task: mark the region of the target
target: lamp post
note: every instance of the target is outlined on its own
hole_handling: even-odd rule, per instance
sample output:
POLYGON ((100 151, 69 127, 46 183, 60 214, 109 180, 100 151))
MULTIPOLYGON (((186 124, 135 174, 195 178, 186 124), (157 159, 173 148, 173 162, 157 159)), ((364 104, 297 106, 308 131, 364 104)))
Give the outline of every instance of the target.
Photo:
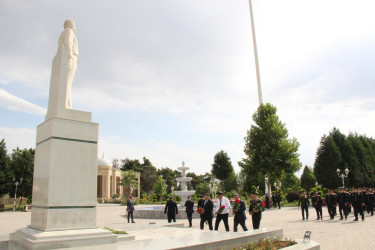
POLYGON ((16 197, 17 189, 18 185, 21 184, 23 179, 21 178, 20 177, 20 182, 16 181, 15 177, 13 177, 13 181, 15 182, 15 191, 14 202, 13 211, 17 210, 16 209, 16 203, 17 195, 16 197))
POLYGON ((338 169, 336 170, 338 177, 342 179, 342 183, 344 189, 345 188, 344 179, 348 177, 348 176, 349 171, 347 167, 344 172, 340 175, 340 169, 338 169))

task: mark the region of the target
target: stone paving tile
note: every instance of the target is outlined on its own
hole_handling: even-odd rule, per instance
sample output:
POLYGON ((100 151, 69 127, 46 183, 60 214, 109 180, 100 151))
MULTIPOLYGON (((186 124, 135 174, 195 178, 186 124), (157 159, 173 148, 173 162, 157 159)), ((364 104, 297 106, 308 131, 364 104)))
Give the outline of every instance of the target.
MULTIPOLYGON (((353 222, 353 215, 351 214, 347 221, 339 221, 337 216, 333 222, 328 219, 327 208, 323 208, 324 221, 316 221, 316 214, 313 208, 309 208, 310 220, 306 221, 301 221, 301 211, 294 207, 291 208, 273 209, 265 211, 261 222, 261 227, 278 227, 284 229, 284 237, 296 238, 302 238, 306 230, 312 231, 312 239, 320 243, 322 249, 349 249, 375 249, 375 218, 366 214, 365 221, 353 222)), ((180 234, 184 232, 181 228, 167 228, 159 229, 168 224, 167 219, 163 220, 155 220, 137 219, 135 224, 127 223, 127 219, 125 215, 125 207, 111 204, 99 204, 97 211, 97 226, 102 227, 107 226, 115 229, 128 231, 131 235, 133 232, 144 238, 151 238, 165 235, 169 235, 173 232, 180 234), (150 234, 138 232, 141 230, 149 230, 150 234), (150 225, 149 221, 157 223, 150 225)), ((0 215, 0 241, 8 240, 8 234, 20 228, 25 227, 30 224, 30 212, 2 212, 0 215)), ((194 219, 192 228, 187 227, 188 223, 187 220, 178 220, 177 223, 185 222, 186 233, 192 232, 188 230, 199 230, 199 219, 194 219)), ((251 218, 249 215, 246 224, 251 230, 251 218)), ((233 218, 229 218, 229 224, 232 232, 233 227, 233 218)), ((222 222, 218 231, 225 231, 222 222)), ((207 225, 204 230, 208 230, 207 225)), ((238 231, 242 231, 241 226, 238 231)))

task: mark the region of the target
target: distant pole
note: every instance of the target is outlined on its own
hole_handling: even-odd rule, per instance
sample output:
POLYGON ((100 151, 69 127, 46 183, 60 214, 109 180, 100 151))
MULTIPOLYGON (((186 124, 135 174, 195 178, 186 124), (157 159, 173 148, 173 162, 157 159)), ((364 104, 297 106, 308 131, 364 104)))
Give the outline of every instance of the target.
POLYGON ((252 0, 249 0, 250 17, 252 32, 253 44, 255 61, 256 71, 257 80, 258 92, 259 105, 261 105, 263 103, 262 96, 261 81, 260 76, 259 65, 257 47, 256 38, 254 20, 253 15, 252 4, 252 0))

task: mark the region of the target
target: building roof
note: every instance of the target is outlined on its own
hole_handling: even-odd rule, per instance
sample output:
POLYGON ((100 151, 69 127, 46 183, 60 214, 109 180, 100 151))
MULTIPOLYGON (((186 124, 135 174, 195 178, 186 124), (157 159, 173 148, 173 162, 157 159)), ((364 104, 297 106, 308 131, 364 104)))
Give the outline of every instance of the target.
POLYGON ((110 161, 104 158, 98 158, 98 167, 101 166, 113 167, 112 166, 112 165, 110 161))

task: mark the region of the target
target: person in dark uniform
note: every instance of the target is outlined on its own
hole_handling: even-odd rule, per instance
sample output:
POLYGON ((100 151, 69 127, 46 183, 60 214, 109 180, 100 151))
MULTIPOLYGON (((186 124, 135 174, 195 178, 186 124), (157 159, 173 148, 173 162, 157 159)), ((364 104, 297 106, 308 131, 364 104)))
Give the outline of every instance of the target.
POLYGON ((277 205, 276 199, 276 195, 273 191, 272 196, 272 205, 275 209, 277 205))
POLYGON ((194 212, 194 202, 192 201, 190 196, 188 196, 186 201, 185 204, 187 216, 189 223, 189 227, 192 227, 192 215, 194 212))
POLYGON ((204 198, 204 202, 203 207, 204 211, 201 217, 200 226, 201 230, 205 229, 204 228, 204 223, 207 221, 209 228, 209 230, 213 230, 212 222, 213 218, 213 208, 214 204, 213 203, 209 198, 209 194, 205 194, 204 198))
POLYGON ((345 217, 345 220, 347 220, 348 212, 348 208, 349 198, 347 194, 343 188, 340 188, 340 190, 337 197, 338 198, 339 210, 340 216, 340 220, 343 220, 345 217))
POLYGON ((268 209, 270 208, 270 198, 268 193, 266 193, 265 198, 265 202, 267 210, 268 209))
POLYGON ((279 210, 281 208, 280 204, 281 198, 279 191, 277 194, 276 192, 276 200, 279 210))
POLYGON ((134 220, 133 213, 135 209, 134 206, 134 205, 132 201, 132 196, 129 196, 129 200, 128 198, 127 203, 128 219, 128 223, 130 223, 130 217, 133 224, 134 222, 135 224, 134 220))
POLYGON ((370 212, 372 217, 374 213, 374 209, 375 197, 374 192, 370 189, 369 189, 366 194, 367 210, 370 215, 370 212))
POLYGON ((318 192, 315 192, 313 197, 310 199, 312 199, 312 203, 316 211, 317 215, 317 220, 323 220, 322 213, 322 208, 323 202, 318 192))
POLYGON ((176 222, 176 215, 178 214, 178 210, 176 202, 173 200, 173 196, 169 196, 170 200, 166 203, 164 214, 167 214, 168 218, 168 223, 171 223, 173 219, 173 222, 176 222))
POLYGON ((248 231, 245 222, 247 218, 246 215, 246 204, 240 198, 238 194, 236 194, 234 195, 235 203, 236 203, 240 204, 238 209, 234 209, 233 207, 234 221, 234 232, 237 232, 238 224, 240 224, 244 231, 248 231))
POLYGON ((355 218, 353 221, 358 221, 358 215, 359 213, 362 217, 362 221, 364 221, 364 217, 363 208, 364 201, 362 195, 357 189, 353 188, 350 198, 350 203, 351 203, 354 210, 354 214, 355 218))
POLYGON ((308 209, 308 208, 310 204, 309 199, 306 192, 304 192, 300 197, 299 199, 298 206, 301 206, 303 220, 305 220, 305 211, 306 213, 306 219, 307 221, 309 216, 308 209))
POLYGON ((336 200, 332 190, 329 190, 329 191, 326 197, 326 201, 329 215, 330 216, 330 220, 334 220, 335 213, 334 209, 335 211, 336 204, 336 200))
MULTIPOLYGON (((205 201, 203 197, 205 196, 201 195, 199 197, 201 198, 199 199, 197 204, 197 208, 203 208, 204 206, 205 201)), ((200 218, 202 219, 202 214, 200 214, 200 218)))
POLYGON ((262 204, 261 205, 261 200, 257 198, 257 193, 254 193, 252 199, 250 203, 249 212, 249 213, 252 217, 253 230, 254 229, 259 229, 260 223, 262 217, 262 213, 264 210, 264 208, 262 204))

